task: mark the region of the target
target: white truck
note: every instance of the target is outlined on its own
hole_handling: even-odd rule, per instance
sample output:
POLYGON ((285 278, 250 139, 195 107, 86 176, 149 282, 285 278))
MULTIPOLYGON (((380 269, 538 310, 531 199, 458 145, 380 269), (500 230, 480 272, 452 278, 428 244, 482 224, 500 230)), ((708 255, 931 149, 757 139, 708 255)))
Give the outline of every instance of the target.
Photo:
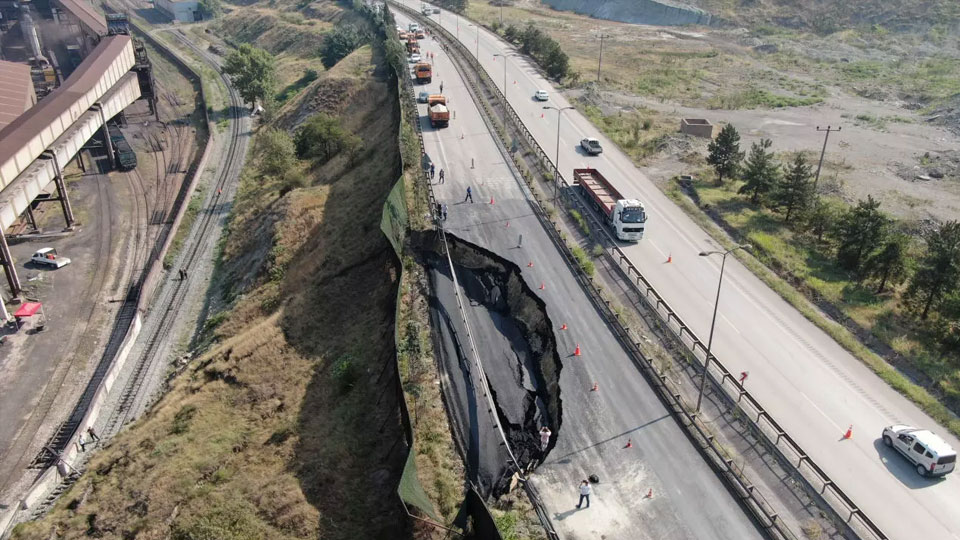
POLYGON ((619 240, 632 242, 636 242, 643 238, 647 218, 643 203, 636 199, 625 199, 597 169, 574 169, 574 184, 580 186, 586 197, 601 215, 619 240))
POLYGON ((34 253, 30 260, 37 264, 49 266, 57 269, 69 264, 70 264, 71 260, 65 257, 59 256, 54 248, 47 247, 39 250, 34 253))

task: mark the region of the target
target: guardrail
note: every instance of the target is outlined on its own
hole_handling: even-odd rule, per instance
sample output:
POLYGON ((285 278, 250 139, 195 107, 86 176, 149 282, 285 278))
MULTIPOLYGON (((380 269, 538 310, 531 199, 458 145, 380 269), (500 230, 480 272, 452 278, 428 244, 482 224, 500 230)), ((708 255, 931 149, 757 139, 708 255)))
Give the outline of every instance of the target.
MULTIPOLYGON (((888 538, 882 531, 823 470, 737 380, 715 356, 710 354, 712 369, 707 370, 712 386, 734 401, 772 449, 797 472, 810 489, 818 493, 859 537, 884 540, 888 538)), ((553 169, 554 179, 566 202, 578 207, 612 241, 606 252, 647 304, 698 360, 706 360, 706 346, 651 285, 623 251, 619 248, 593 213, 573 191, 563 175, 529 131, 513 108, 506 100, 494 81, 462 43, 446 30, 432 20, 405 6, 390 2, 443 37, 464 57, 468 59, 488 90, 493 92, 504 106, 509 120, 546 170, 553 169)), ((717 443, 695 423, 695 414, 687 413, 680 401, 680 395, 668 391, 669 401, 676 402, 683 417, 703 436, 724 465, 737 479, 735 489, 745 493, 761 508, 771 508, 756 489, 732 470, 731 462, 723 458, 717 443)), ((640 351, 640 340, 621 324, 615 313, 612 324, 623 331, 623 336, 640 360, 642 371, 649 371, 662 385, 667 378, 658 373, 640 351)), ((794 536, 771 509, 765 517, 786 539, 794 536)), ((544 216, 549 225, 548 229, 559 233, 557 225, 544 216)), ((464 77, 478 96, 480 91, 464 73, 464 77)), ((544 201, 537 200, 540 208, 536 215, 541 216, 544 201)), ((568 256, 566 246, 561 240, 562 252, 568 256)), ((609 309, 607 301, 600 302, 609 309)), ((572 267, 579 270, 579 266, 574 263, 572 267)))

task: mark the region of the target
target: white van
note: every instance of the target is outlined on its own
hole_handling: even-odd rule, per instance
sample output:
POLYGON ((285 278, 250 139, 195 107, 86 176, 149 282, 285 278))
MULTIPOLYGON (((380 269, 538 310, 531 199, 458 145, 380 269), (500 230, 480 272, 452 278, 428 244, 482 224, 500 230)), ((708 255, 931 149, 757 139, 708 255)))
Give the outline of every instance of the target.
POLYGON ((916 466, 917 472, 922 476, 942 476, 954 470, 956 462, 956 453, 949 444, 931 431, 904 425, 895 425, 884 428, 882 435, 884 444, 897 450, 916 466))

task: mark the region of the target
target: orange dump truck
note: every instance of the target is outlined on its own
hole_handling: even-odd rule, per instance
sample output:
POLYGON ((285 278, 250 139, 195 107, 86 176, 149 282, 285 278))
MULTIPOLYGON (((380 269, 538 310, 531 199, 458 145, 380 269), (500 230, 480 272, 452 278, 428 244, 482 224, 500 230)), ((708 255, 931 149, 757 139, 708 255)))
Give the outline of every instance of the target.
POLYGON ((450 117, 450 112, 446 105, 446 98, 442 95, 439 94, 429 95, 428 102, 429 117, 432 126, 436 128, 445 127, 448 125, 450 117))
POLYGON ((420 50, 418 41, 415 39, 411 39, 407 41, 407 50, 408 54, 419 53, 420 50))
POLYGON ((415 80, 417 84, 427 84, 431 82, 432 78, 432 68, 431 64, 424 62, 415 64, 414 68, 415 80))

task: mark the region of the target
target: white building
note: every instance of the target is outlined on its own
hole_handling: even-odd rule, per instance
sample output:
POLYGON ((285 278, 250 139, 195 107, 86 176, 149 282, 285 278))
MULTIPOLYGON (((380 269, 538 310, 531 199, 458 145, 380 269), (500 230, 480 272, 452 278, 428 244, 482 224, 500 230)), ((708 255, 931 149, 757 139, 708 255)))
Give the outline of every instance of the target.
POLYGON ((156 7, 163 11, 178 21, 183 22, 194 22, 201 19, 201 15, 199 9, 197 0, 155 0, 156 7))

